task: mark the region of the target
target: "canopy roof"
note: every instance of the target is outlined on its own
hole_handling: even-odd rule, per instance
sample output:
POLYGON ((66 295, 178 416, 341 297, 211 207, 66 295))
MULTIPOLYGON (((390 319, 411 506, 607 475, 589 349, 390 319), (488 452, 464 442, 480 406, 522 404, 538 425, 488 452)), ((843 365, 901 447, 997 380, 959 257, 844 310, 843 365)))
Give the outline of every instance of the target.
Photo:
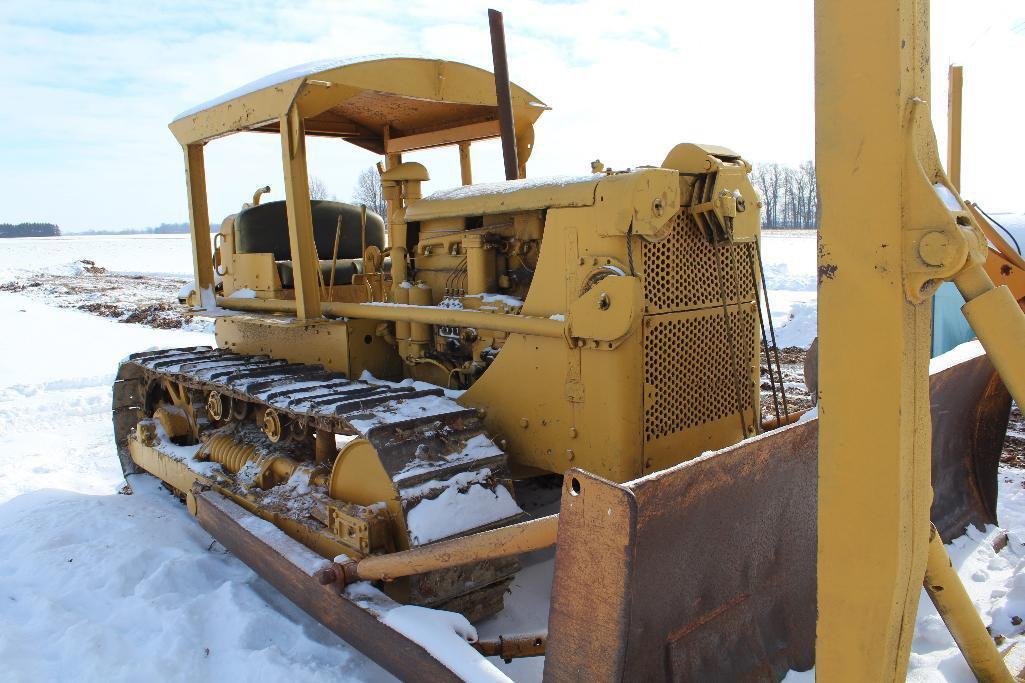
MULTIPOLYGON (((169 125, 181 145, 197 143, 241 131, 279 132, 279 119, 295 104, 305 121, 306 134, 341 138, 377 153, 390 153, 499 136, 499 126, 493 73, 461 63, 418 57, 367 57, 348 60, 323 61, 297 66, 265 77, 183 113, 169 125)), ((511 93, 516 132, 530 135, 533 123, 547 107, 528 92, 513 83, 511 93)))

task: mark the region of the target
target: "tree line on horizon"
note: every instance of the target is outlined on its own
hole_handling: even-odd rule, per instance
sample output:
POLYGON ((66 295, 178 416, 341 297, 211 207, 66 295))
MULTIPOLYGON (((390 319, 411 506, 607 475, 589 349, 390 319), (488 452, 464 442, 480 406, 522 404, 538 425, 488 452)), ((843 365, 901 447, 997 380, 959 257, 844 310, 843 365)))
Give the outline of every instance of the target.
POLYGON ((61 229, 55 224, 49 223, 21 223, 17 224, 3 223, 0 226, 0 238, 31 237, 61 236, 61 229))
POLYGON ((796 166, 777 163, 762 163, 755 165, 751 174, 751 182, 762 198, 762 226, 768 229, 777 228, 817 228, 819 224, 819 208, 817 178, 814 163, 810 160, 796 166))
MULTIPOLYGON (((75 232, 76 235, 133 235, 156 234, 188 234, 190 231, 189 223, 185 222, 179 223, 163 223, 157 226, 142 228, 122 229, 118 230, 102 229, 98 229, 75 232)), ((219 224, 211 224, 211 232, 217 232, 219 229, 219 224)))

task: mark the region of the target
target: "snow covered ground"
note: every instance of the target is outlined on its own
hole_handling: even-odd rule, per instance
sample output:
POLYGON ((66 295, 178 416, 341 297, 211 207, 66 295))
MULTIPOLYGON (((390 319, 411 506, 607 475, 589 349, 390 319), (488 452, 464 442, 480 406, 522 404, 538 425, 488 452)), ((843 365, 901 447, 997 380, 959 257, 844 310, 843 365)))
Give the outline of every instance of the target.
POLYGON ((817 272, 817 243, 814 232, 805 230, 772 230, 763 232, 761 251, 773 322, 776 328, 777 345, 781 348, 796 346, 807 348, 816 336, 817 272))
MULTIPOLYGON (((74 309, 53 307, 30 292, 0 291, 0 325, 5 332, 0 364, 0 659, 6 664, 1 678, 9 680, 95 679, 116 680, 387 680, 388 674, 304 614, 211 539, 151 477, 133 477, 134 496, 118 495, 122 480, 113 447, 110 420, 110 387, 118 361, 131 352, 154 348, 213 343, 209 332, 126 324, 74 309)), ((0 255, 0 284, 40 273, 73 273, 75 262, 88 258, 110 271, 184 278, 192 271, 186 236, 88 237, 5 240, 0 255)), ((1007 547, 996 554, 990 544, 997 530, 965 536, 952 545, 953 558, 987 622, 1009 637, 1023 630, 1014 621, 1025 614, 1025 487, 1025 475, 1017 469, 1002 470, 1000 514, 1011 535, 1007 547)), ((810 233, 767 234, 763 254, 781 346, 809 344, 815 333, 815 239, 810 233)), ((545 626, 553 559, 551 550, 527 557, 502 615, 478 625, 482 637, 545 626)), ((972 678, 928 601, 923 599, 912 661, 912 680, 968 681, 972 678)), ((543 661, 531 659, 496 665, 516 680, 539 680, 543 661)))

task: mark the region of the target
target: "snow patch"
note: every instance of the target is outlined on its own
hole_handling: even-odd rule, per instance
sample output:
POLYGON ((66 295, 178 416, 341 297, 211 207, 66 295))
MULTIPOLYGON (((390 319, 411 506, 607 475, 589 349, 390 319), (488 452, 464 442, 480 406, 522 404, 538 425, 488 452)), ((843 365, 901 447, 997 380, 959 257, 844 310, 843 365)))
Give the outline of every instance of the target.
POLYGON ((488 681, 512 681, 493 664, 481 655, 468 643, 477 641, 477 631, 461 614, 409 605, 403 605, 390 610, 381 618, 382 622, 425 648, 460 678, 467 682, 488 681))
POLYGON ((466 298, 477 298, 481 299, 482 303, 501 303, 510 308, 519 308, 523 306, 523 300, 517 297, 502 294, 492 293, 482 293, 480 294, 474 294, 466 295, 466 298))
POLYGON ((353 417, 349 420, 354 428, 365 434, 371 429, 377 426, 429 416, 438 416, 465 410, 464 408, 445 396, 421 396, 416 398, 393 400, 376 407, 362 416, 353 417))
POLYGON ((980 341, 973 340, 959 345, 947 352, 930 360, 929 370, 930 374, 935 374, 967 360, 981 356, 986 353, 980 341))
POLYGON ((225 298, 232 299, 253 299, 257 298, 257 293, 253 290, 249 288, 243 288, 234 291, 225 298))
MULTIPOLYGON (((489 438, 482 434, 477 434, 467 441, 458 453, 448 455, 445 459, 447 464, 451 464, 502 455, 503 451, 489 438)), ((417 457, 410 460, 394 478, 397 483, 421 475, 438 467, 437 459, 426 461, 417 457)))
POLYGON ((817 335, 817 307, 814 303, 796 302, 792 307, 786 321, 781 325, 777 325, 775 331, 777 346, 783 348, 794 346, 805 348, 809 347, 811 343, 817 335))
POLYGON ((427 57, 408 54, 404 55, 377 54, 312 61, 284 69, 243 85, 236 89, 218 96, 180 113, 173 120, 177 121, 230 101, 261 90, 288 82, 295 79, 310 76, 321 72, 363 62, 369 62, 395 58, 431 59, 427 57))
POLYGON ((524 190, 544 187, 563 188, 570 185, 587 183, 595 184, 605 176, 587 175, 585 176, 551 176, 503 181, 462 186, 435 192, 425 197, 423 201, 448 201, 469 199, 484 196, 502 195, 524 190))
POLYGON ((454 486, 444 490, 437 498, 423 500, 407 512, 407 526, 414 545, 421 545, 451 536, 457 533, 521 514, 522 511, 505 487, 499 484, 493 491, 479 484, 472 484, 464 493, 454 486))
MULTIPOLYGON (((374 377, 369 371, 364 370, 359 379, 370 384, 374 384, 395 387, 411 387, 418 390, 435 390, 440 387, 426 382, 418 381, 408 378, 399 382, 395 382, 374 377)), ((466 390, 461 390, 445 389, 444 394, 447 398, 456 399, 460 397, 466 390)))
POLYGON ((310 550, 305 546, 295 541, 273 524, 253 515, 246 515, 239 520, 239 524, 257 538, 281 552, 288 561, 302 571, 308 576, 313 577, 319 570, 331 565, 329 561, 310 550))
POLYGON ((446 481, 432 480, 410 488, 406 488, 401 491, 403 498, 422 498, 442 489, 453 488, 464 488, 470 484, 486 482, 491 475, 491 468, 484 468, 475 472, 461 472, 446 481))

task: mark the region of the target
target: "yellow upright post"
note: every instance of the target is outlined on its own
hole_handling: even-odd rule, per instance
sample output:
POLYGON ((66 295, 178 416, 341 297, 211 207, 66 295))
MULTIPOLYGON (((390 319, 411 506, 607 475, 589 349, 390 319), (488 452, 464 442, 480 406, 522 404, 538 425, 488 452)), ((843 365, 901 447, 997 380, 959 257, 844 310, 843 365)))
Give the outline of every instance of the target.
POLYGON ((458 147, 461 175, 461 184, 465 186, 472 184, 472 172, 470 152, 470 141, 459 142, 458 147))
POLYGON ((947 174, 953 187, 960 192, 961 186, 961 144, 962 122, 963 69, 961 65, 953 65, 949 66, 948 81, 948 135, 947 158, 947 174))
POLYGON ((321 317, 319 282, 319 262, 314 241, 303 121, 297 107, 293 105, 280 120, 280 124, 289 236, 293 271, 297 318, 302 320, 321 317))
POLYGON ((928 363, 930 304, 908 301, 903 274, 912 246, 905 240, 907 187, 923 180, 908 172, 913 108, 929 99, 928 40, 928 3, 923 0, 817 0, 815 7, 816 158, 822 207, 819 254, 819 462, 817 678, 826 681, 875 681, 904 680, 927 555, 931 495, 928 363))
POLYGON ((184 146, 191 241, 193 254, 194 276, 200 306, 205 308, 215 306, 213 288, 214 284, 210 232, 210 220, 207 200, 203 143, 192 143, 184 146))

